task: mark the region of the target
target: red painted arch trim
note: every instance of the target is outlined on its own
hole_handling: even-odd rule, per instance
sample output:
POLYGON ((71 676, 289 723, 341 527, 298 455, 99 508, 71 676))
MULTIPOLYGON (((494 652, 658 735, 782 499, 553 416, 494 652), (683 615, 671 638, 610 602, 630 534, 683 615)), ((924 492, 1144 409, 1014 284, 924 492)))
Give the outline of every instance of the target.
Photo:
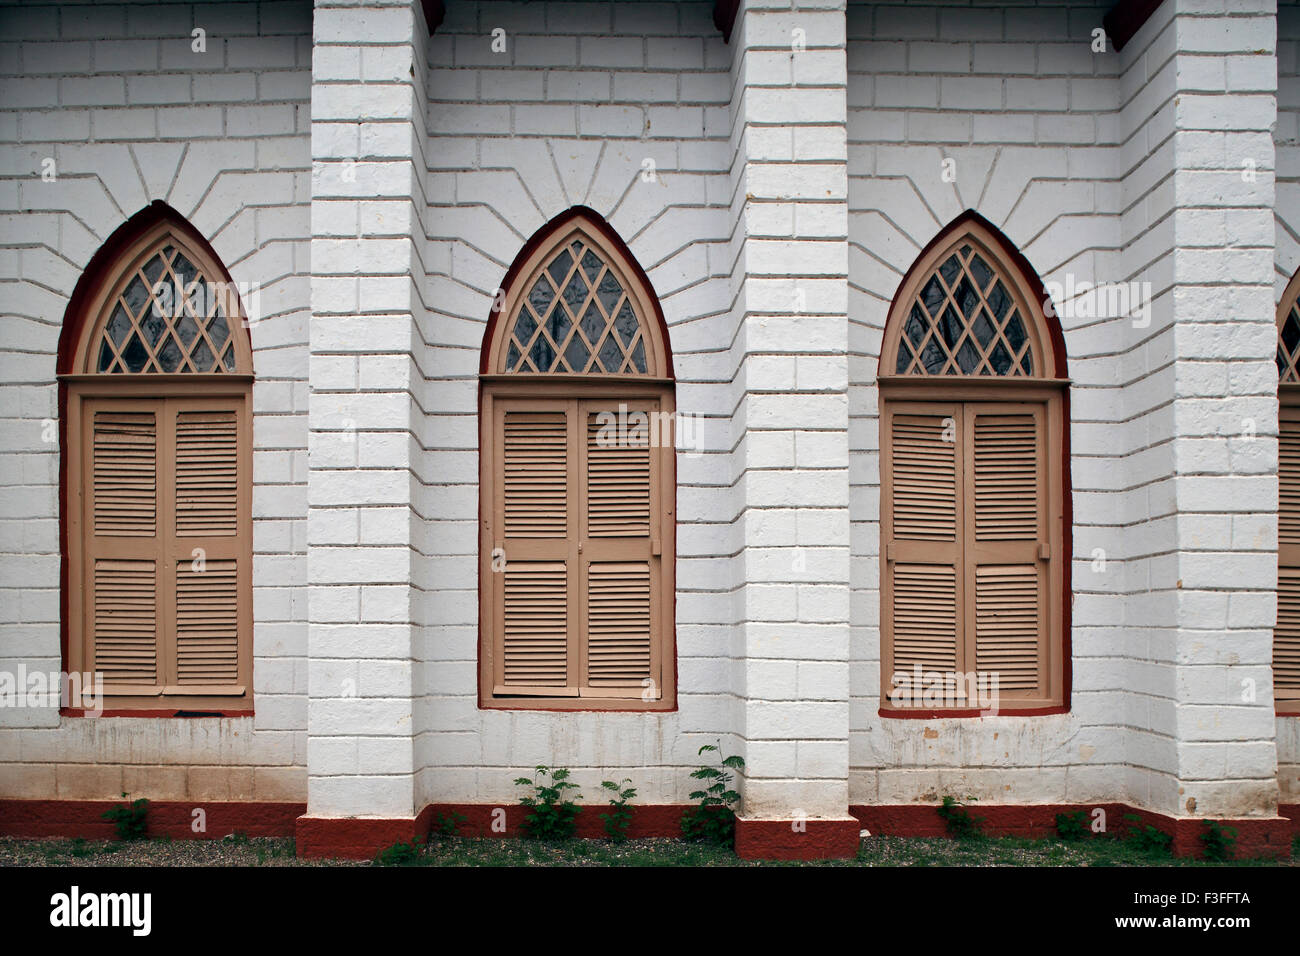
POLYGON ((715 0, 714 6, 713 21, 722 34, 724 42, 729 42, 740 7, 740 0, 715 0))
POLYGON ((1116 51, 1121 50, 1147 21, 1164 0, 1119 0, 1103 18, 1103 27, 1111 39, 1116 51))
POLYGON ((445 15, 445 3, 441 0, 421 0, 421 4, 424 14, 429 35, 433 35, 437 28, 443 22, 445 15))
MULTIPOLYGON (((537 248, 556 234, 580 219, 590 226, 625 259, 632 273, 631 279, 641 286, 652 306, 653 316, 647 317, 647 321, 654 321, 657 325, 662 344, 665 378, 675 379, 669 331, 658 295, 643 268, 621 237, 599 213, 587 206, 578 205, 565 210, 538 229, 519 251, 501 282, 500 289, 508 290, 524 278, 521 274, 524 267, 537 248)), ((496 295, 490 310, 480 352, 480 374, 490 374, 489 362, 492 356, 492 348, 498 325, 502 320, 501 309, 504 303, 504 296, 496 295)))
MULTIPOLYGON (((1045 286, 1035 269, 1018 247, 999 228, 973 209, 967 209, 951 221, 922 249, 900 281, 889 307, 877 369, 878 380, 885 357, 883 345, 889 338, 889 326, 905 312, 899 299, 913 271, 938 245, 951 241, 953 236, 973 224, 982 227, 995 242, 1003 263, 1019 271, 1024 287, 1042 290, 1037 305, 1039 330, 1044 330, 1050 346, 1054 378, 1068 380, 1067 355, 1063 332, 1055 306, 1050 312, 1042 307, 1051 300, 1045 286)), ((1071 421, 1070 388, 1066 386, 1061 388, 1062 452, 1062 549, 1061 564, 1062 584, 1062 700, 1060 705, 1033 709, 1008 709, 1000 712, 999 716, 1041 716, 1070 712, 1072 692, 1072 623, 1073 507, 1071 469, 1071 421)), ((878 711, 880 717, 934 719, 942 717, 980 717, 980 711, 925 711, 903 712, 883 708, 878 711)))

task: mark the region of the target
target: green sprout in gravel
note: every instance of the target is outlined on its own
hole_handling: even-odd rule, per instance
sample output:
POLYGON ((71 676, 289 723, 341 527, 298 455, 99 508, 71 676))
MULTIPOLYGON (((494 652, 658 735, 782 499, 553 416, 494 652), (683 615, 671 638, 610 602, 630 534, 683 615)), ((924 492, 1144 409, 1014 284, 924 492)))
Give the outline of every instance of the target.
POLYGON ((637 791, 629 785, 633 782, 626 777, 621 784, 607 780, 602 782, 601 787, 612 794, 609 798, 610 812, 598 815, 603 822, 605 831, 612 841, 621 842, 627 840, 627 832, 632 816, 630 804, 631 799, 636 796, 637 791))
POLYGON ((744 770, 744 759, 739 756, 723 756, 720 745, 702 745, 697 754, 717 753, 721 758, 719 767, 702 766, 689 774, 692 778, 709 782, 705 789, 692 791, 690 799, 699 801, 698 805, 685 813, 681 821, 682 834, 687 839, 721 846, 733 843, 735 822, 734 806, 739 800, 739 793, 730 787, 734 776, 729 770, 744 770))
MULTIPOLYGON (((147 829, 147 817, 149 801, 145 798, 139 798, 134 801, 113 807, 103 813, 101 818, 114 824, 118 840, 139 840, 145 838, 147 829)), ((124 798, 128 795, 124 792, 120 795, 124 798)))
POLYGON ((515 779, 516 786, 532 787, 533 791, 520 799, 520 805, 530 810, 522 824, 523 833, 531 839, 548 840, 570 839, 576 831, 576 820, 580 807, 568 798, 567 791, 579 789, 577 785, 568 780, 569 770, 562 768, 553 769, 540 765, 535 768, 535 778, 521 777, 515 779))

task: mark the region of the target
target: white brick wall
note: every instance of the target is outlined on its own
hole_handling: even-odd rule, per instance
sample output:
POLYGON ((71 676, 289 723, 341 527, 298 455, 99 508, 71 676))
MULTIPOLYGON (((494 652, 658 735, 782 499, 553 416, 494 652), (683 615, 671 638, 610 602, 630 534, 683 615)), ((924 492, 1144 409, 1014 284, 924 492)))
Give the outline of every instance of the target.
POLYGON ((304 800, 306 789, 306 414, 307 410, 309 10, 294 2, 236 2, 213 5, 110 5, 28 4, 0 9, 0 206, 4 227, 0 248, 6 350, 0 363, 1 545, 5 569, 0 579, 0 668, 59 669, 58 447, 41 440, 42 421, 56 415, 55 352, 67 299, 91 255, 123 221, 156 198, 169 202, 209 239, 236 281, 260 286, 260 314, 251 329, 257 382, 254 387, 254 717, 234 719, 61 719, 56 710, 0 710, 0 797, 117 798, 123 790, 157 799, 304 800), (191 50, 193 28, 206 29, 206 53, 191 50), (58 180, 42 182, 42 162, 55 160, 58 180))

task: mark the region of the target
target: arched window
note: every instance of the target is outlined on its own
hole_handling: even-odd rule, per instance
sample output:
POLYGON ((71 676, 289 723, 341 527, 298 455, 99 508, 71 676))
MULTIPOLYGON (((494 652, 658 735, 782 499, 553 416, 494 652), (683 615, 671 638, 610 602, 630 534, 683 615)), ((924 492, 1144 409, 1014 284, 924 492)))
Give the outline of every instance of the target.
POLYGON ((1277 614, 1274 636, 1273 675, 1275 704, 1278 714, 1300 715, 1300 368, 1300 272, 1296 273, 1286 288, 1277 311, 1278 342, 1276 356, 1279 378, 1279 492, 1277 614))
POLYGON ((251 353, 240 303, 227 273, 203 238, 172 210, 156 203, 124 225, 91 261, 68 306, 60 348, 60 390, 67 411, 63 419, 66 630, 68 670, 103 674, 107 711, 168 713, 178 711, 246 712, 251 709, 251 353))
POLYGON ((925 249, 904 279, 889 313, 881 352, 882 600, 882 712, 896 717, 931 713, 1034 712, 1066 706, 1067 553, 1064 359, 1043 314, 1041 284, 1004 236, 976 214, 967 212, 925 249))
POLYGON ((529 242, 510 269, 486 332, 481 369, 480 697, 484 706, 658 710, 674 707, 674 395, 663 316, 649 282, 620 239, 594 211, 578 207, 553 220, 529 242))

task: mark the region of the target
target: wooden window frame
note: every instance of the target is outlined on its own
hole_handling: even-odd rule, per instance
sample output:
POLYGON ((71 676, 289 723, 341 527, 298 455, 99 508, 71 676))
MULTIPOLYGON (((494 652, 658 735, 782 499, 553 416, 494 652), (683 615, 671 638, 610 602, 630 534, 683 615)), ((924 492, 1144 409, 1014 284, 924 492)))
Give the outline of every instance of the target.
MULTIPOLYGON (((984 713, 971 707, 899 707, 890 701, 893 664, 892 576, 889 568, 893 546, 891 421, 896 409, 911 404, 1019 404, 1043 408, 1046 433, 1047 535, 1047 596, 1045 657, 1046 694, 1032 696, 1000 696, 998 716, 1035 716, 1069 712, 1071 671, 1070 630, 1071 511, 1069 481, 1069 380, 1066 376, 1061 330, 1044 312, 1045 293, 1025 258, 995 227, 970 210, 939 233, 914 262, 893 301, 882 339, 878 380, 881 460, 880 633, 881 637, 880 716, 894 718, 975 717, 984 713), (1005 284, 1023 320, 1034 364, 1031 376, 887 374, 895 369, 904 322, 923 284, 955 249, 966 243, 974 244, 1005 284)), ((958 597, 959 635, 974 618, 968 588, 958 597)), ((963 482, 963 501, 973 500, 969 482, 963 482)), ((962 532, 957 543, 960 552, 965 536, 962 532)))
MULTIPOLYGON (((66 310, 60 344, 59 372, 63 662, 67 672, 93 671, 91 612, 87 598, 87 513, 91 500, 87 449, 91 411, 107 403, 131 410, 205 409, 217 400, 234 412, 236 461, 235 534, 212 537, 163 533, 164 523, 174 508, 175 474, 163 471, 172 452, 164 446, 161 420, 158 433, 157 512, 160 558, 192 560, 192 548, 228 553, 236 562, 237 675, 234 684, 208 685, 182 684, 175 680, 176 632, 174 625, 175 587, 159 566, 155 593, 167 596, 157 611, 158 680, 154 686, 105 685, 101 715, 130 717, 240 715, 253 714, 252 527, 252 354, 243 311, 229 274, 211 246, 177 212, 156 202, 128 221, 103 245, 83 274, 66 310), (166 242, 177 247, 209 282, 221 284, 229 337, 233 340, 236 370, 175 374, 152 372, 113 374, 95 372, 97 347, 112 305, 143 262, 166 242)), ((64 716, 85 716, 84 707, 63 707, 64 716)), ((208 560, 224 559, 208 553, 208 560)))
MULTIPOLYGON (((660 477, 651 487, 651 535, 658 565, 652 572, 659 596, 652 603, 652 663, 658 696, 601 696, 598 692, 530 695, 497 692, 501 655, 495 628, 502 609, 497 606, 492 556, 499 543, 498 470, 500 452, 494 435, 499 407, 512 401, 600 403, 613 410, 622 402, 657 402, 660 413, 672 420, 676 410, 671 358, 662 311, 648 278, 614 231, 594 211, 577 206, 544 225, 519 254, 502 284, 505 293, 492 308, 481 357, 479 420, 479 706, 483 709, 557 711, 662 712, 677 710, 675 601, 676 507, 676 457, 674 444, 650 444, 660 477), (646 345, 647 374, 570 373, 505 373, 506 344, 521 300, 542 268, 577 233, 603 257, 633 303, 646 345)), ((572 592, 574 576, 570 573, 569 607, 586 603, 572 592)), ((580 541, 569 540, 570 549, 576 556, 580 541)), ((570 462, 570 482, 575 474, 576 463, 570 462)), ((570 665, 580 668, 581 656, 570 665)))
MULTIPOLYGON (((1285 422, 1300 422, 1300 381, 1296 377, 1297 359, 1300 354, 1300 347, 1290 355, 1281 338, 1282 326, 1300 298, 1300 270, 1290 280, 1279 302, 1276 314, 1277 346, 1287 367, 1279 372, 1281 380, 1278 386, 1279 418, 1279 437, 1285 422)), ((1278 553, 1278 585, 1276 589, 1280 613, 1281 581, 1283 569, 1296 569, 1300 574, 1300 545, 1284 544, 1281 539, 1281 456, 1279 447, 1279 531, 1277 547, 1278 553)), ((1288 696, 1279 699, 1277 685, 1274 679, 1274 703, 1276 716, 1300 717, 1300 690, 1288 692, 1288 696)), ((1275 624, 1274 639, 1271 643, 1270 666, 1276 658, 1278 648, 1275 624)))

